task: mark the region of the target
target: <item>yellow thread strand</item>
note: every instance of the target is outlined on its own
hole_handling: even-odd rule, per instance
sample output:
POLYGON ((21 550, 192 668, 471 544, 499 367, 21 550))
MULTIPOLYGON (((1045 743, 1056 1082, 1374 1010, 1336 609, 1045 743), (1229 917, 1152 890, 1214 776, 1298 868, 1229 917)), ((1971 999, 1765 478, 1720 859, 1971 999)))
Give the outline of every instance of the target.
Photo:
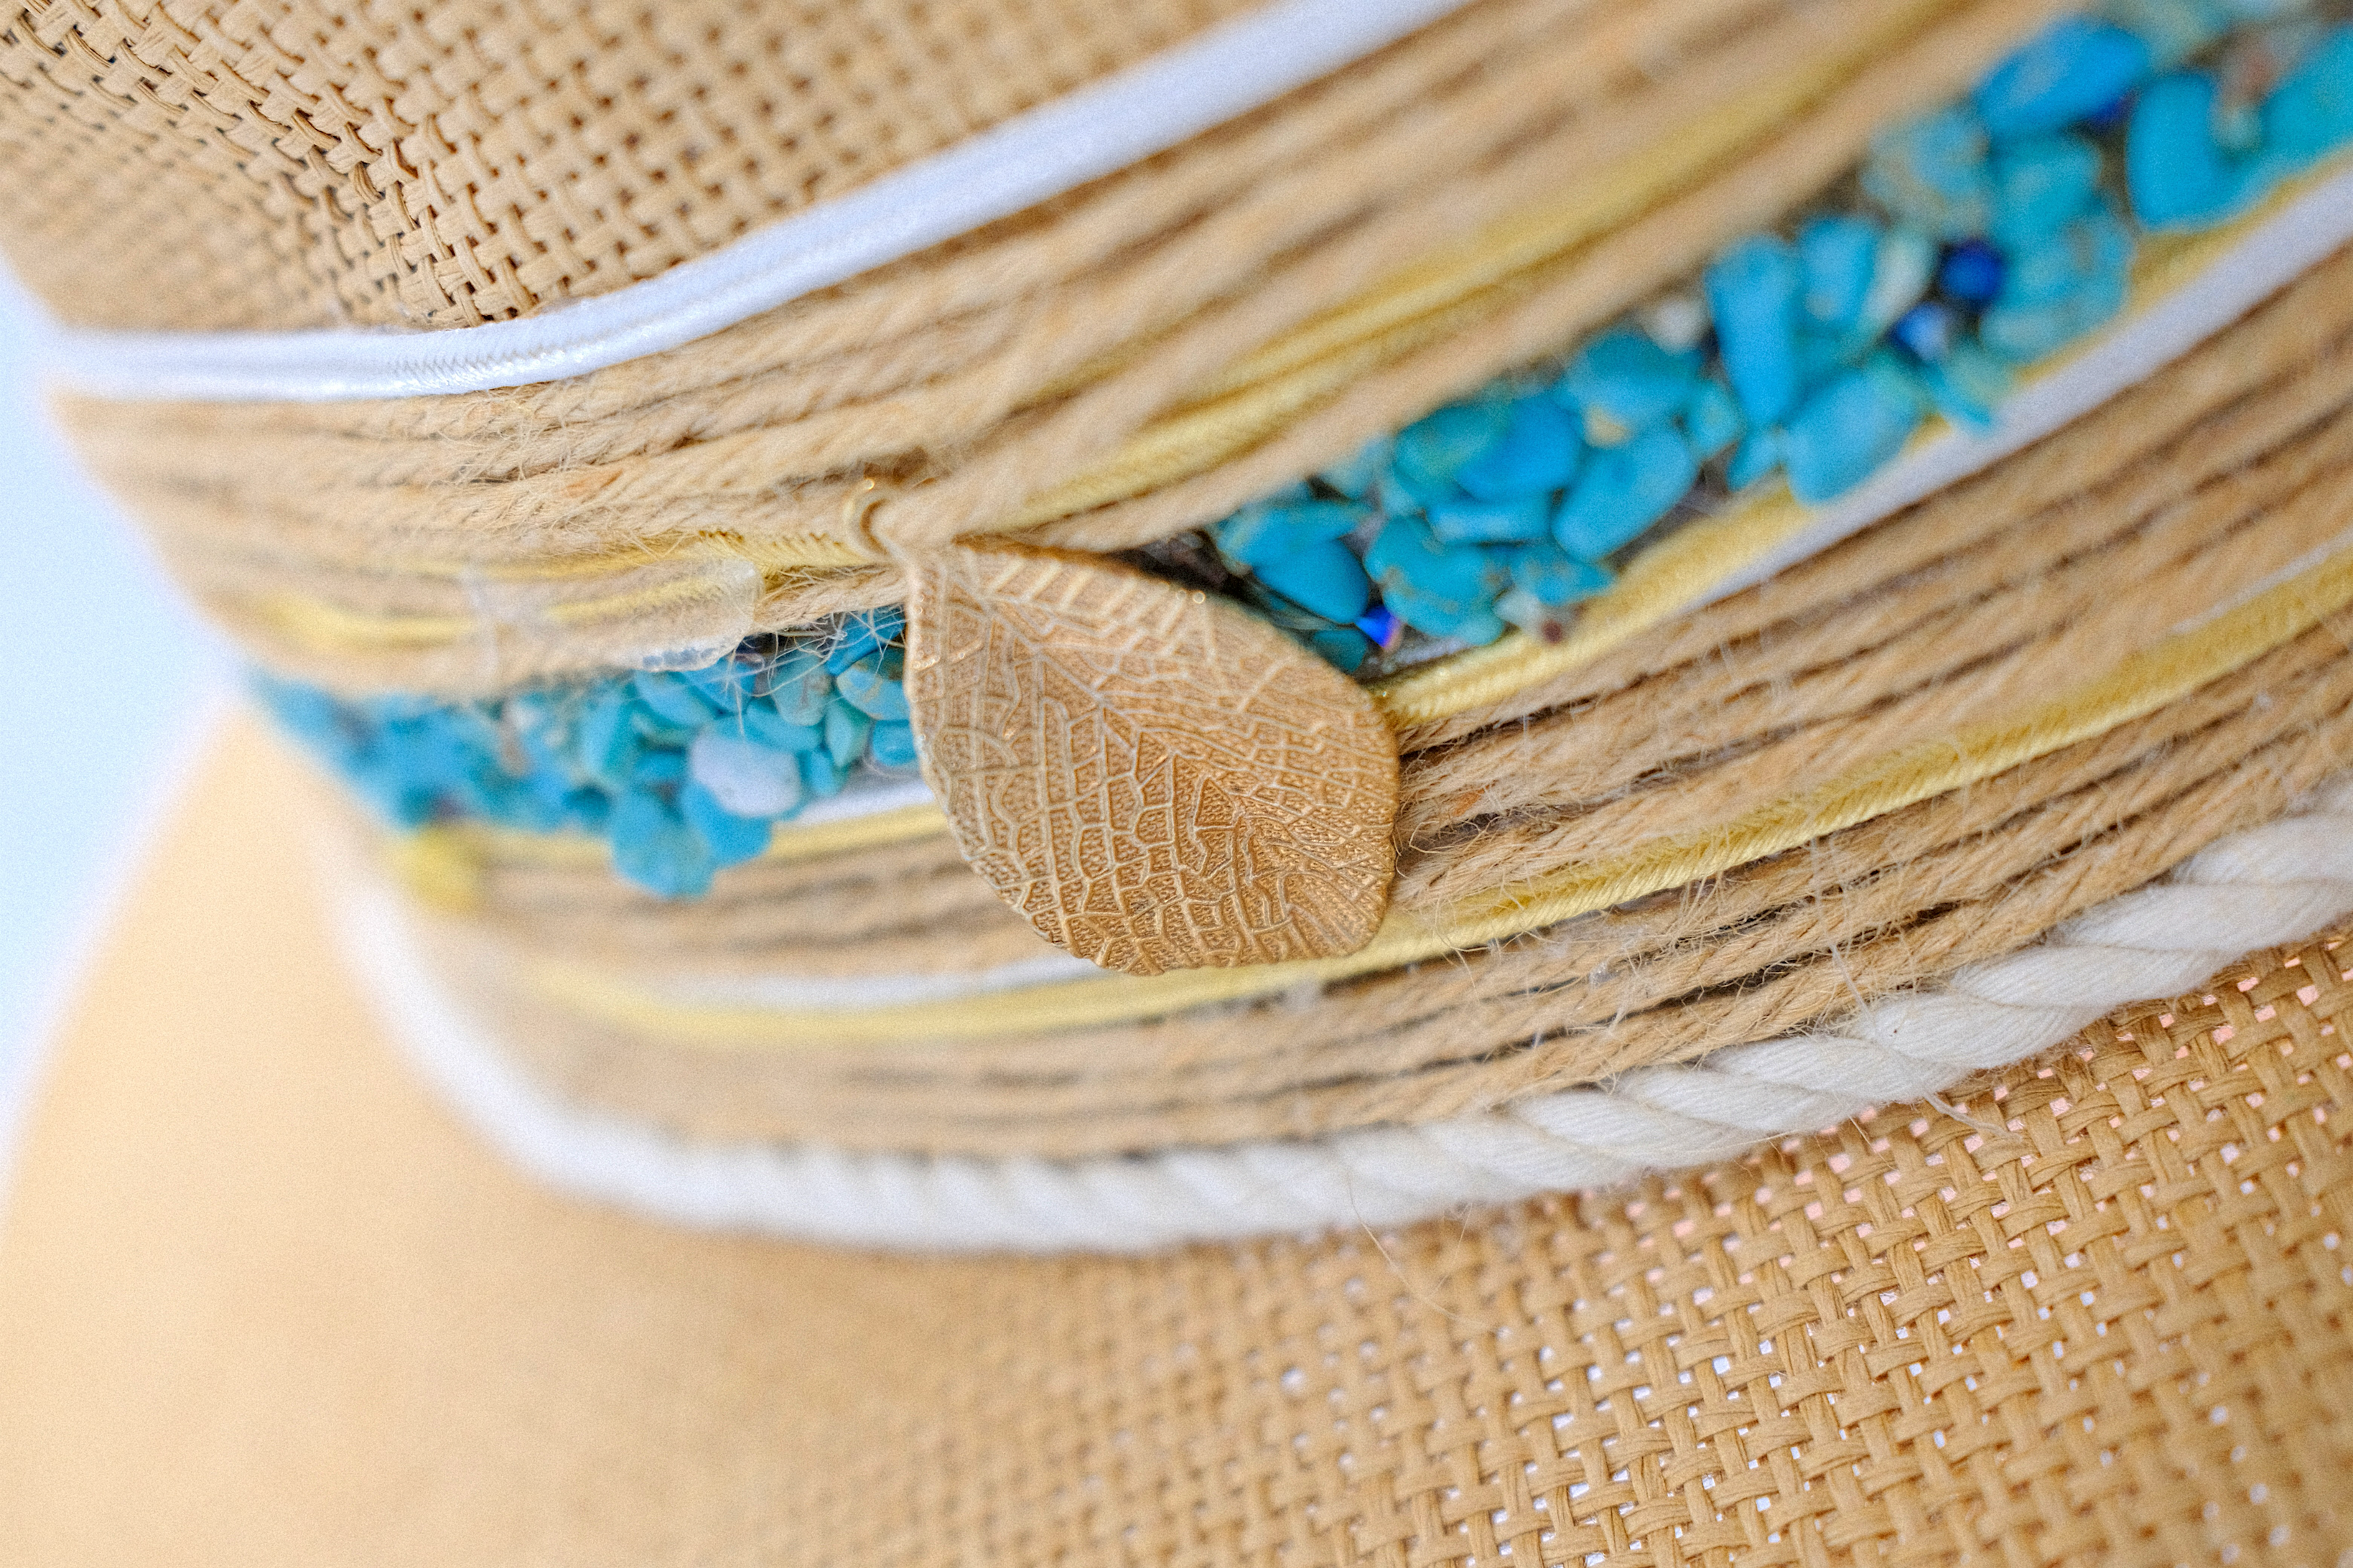
POLYGON ((683 1005, 577 966, 551 962, 532 970, 527 981, 555 1001, 593 1016, 668 1039, 720 1049, 872 1045, 915 1039, 968 1039, 1135 1021, 1202 1005, 1278 994, 1300 984, 1336 982, 1529 933, 1564 920, 1702 879, 1980 780, 2141 718, 2265 654, 2353 605, 2353 551, 2346 551, 2201 625, 2126 658, 2107 673, 2006 719, 1967 727, 1947 738, 1904 748, 1810 789, 1786 795, 1708 829, 1663 837, 1630 851, 1519 885, 1492 889, 1433 917, 1396 914, 1368 947, 1347 957, 1223 971, 1196 971, 1147 978, 1111 976, 943 1002, 867 1009, 786 1010, 683 1005))
MULTIPOLYGON (((575 870, 609 868, 609 845, 603 839, 577 833, 536 833, 475 823, 434 825, 394 838, 387 858, 404 881, 428 904, 446 909, 470 908, 477 899, 482 875, 501 866, 575 870)), ((777 824, 768 847, 754 863, 794 863, 931 837, 946 831, 946 820, 935 804, 923 802, 850 818, 807 825, 777 824)))

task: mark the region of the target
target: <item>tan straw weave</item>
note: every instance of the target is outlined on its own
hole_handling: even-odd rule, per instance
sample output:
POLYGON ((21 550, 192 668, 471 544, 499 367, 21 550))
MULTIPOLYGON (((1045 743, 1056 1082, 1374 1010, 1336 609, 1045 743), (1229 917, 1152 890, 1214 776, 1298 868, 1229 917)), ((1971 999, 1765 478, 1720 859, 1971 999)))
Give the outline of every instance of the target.
POLYGON ((0 183, 13 196, 0 244, 23 279, 68 321, 123 327, 285 329, 349 323, 453 327, 505 318, 643 279, 1104 75, 1248 7, 1249 0, 443 0, 425 8, 360 0, 33 0, 0 23, 0 183))
POLYGON ((285 786, 248 740, 223 762, 138 899, 52 1077, 0 1247, 0 1556, 48 1568, 353 1563, 678 1568, 687 1564, 1453 1568, 1498 1563, 2340 1564, 2353 1546, 2353 1062, 2348 948, 2325 939, 2233 965, 2202 994, 2124 1015, 2058 1054, 1953 1096, 1612 1196, 1546 1201, 1392 1231, 1121 1259, 931 1261, 698 1237, 547 1197, 475 1147, 380 1050, 328 957, 295 855, 267 834, 285 786))

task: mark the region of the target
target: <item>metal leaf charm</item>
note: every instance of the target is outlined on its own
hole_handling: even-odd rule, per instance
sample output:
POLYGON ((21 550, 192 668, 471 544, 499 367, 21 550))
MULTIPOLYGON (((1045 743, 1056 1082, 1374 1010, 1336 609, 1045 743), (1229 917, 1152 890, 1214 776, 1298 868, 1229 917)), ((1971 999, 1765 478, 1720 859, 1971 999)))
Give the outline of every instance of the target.
POLYGON ((1051 942, 1107 968, 1134 974, 1343 954, 1363 946, 1381 923, 1391 878, 1398 771, 1394 736, 1359 686, 1237 605, 1091 555, 987 542, 949 546, 908 562, 913 585, 906 683, 926 777, 943 802, 965 858, 1051 942))

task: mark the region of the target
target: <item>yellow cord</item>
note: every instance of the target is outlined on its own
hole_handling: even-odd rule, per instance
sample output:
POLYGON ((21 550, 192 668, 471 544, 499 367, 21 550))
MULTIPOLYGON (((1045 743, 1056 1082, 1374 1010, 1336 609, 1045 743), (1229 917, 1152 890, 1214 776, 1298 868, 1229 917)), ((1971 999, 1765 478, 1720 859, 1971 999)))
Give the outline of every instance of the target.
POLYGON ((583 965, 550 959, 530 968, 526 981, 552 1000, 586 1015, 662 1038, 719 1049, 768 1049, 976 1038, 1132 1022, 1198 1006, 1279 994, 1300 984, 1334 983, 1527 934, 1569 918, 1705 879, 1993 775, 2138 719, 2243 666, 2353 605, 2353 550, 2348 550, 2228 611, 2126 658, 2108 672, 2008 718, 1966 727, 1943 739, 1910 745, 1810 789, 1784 795, 1706 829, 1661 837, 1626 852, 1491 890, 1422 916, 1397 912, 1367 948, 1343 958, 1137 978, 1113 975, 941 1002, 806 1011, 680 1003, 583 965))

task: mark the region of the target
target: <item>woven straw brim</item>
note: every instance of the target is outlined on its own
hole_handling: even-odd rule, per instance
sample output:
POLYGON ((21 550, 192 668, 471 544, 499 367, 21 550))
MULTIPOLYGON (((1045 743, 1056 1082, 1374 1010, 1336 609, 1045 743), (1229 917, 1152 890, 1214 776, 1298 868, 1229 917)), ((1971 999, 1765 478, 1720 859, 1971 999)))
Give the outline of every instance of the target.
POLYGON ((1124 1259, 923 1261, 701 1237, 566 1203, 497 1165, 390 1059, 322 944, 323 916, 282 834, 286 766, 245 731, 216 761, 133 899, 46 1081, 0 1247, 0 1560, 30 1564, 807 1564, 1308 1563, 2339 1562, 2353 1543, 2353 1289, 2345 1240, 2353 1214, 2353 985, 2327 940, 2248 960, 2195 995, 2115 1019, 2042 1064, 1707 1172, 1403 1230, 1124 1259))

